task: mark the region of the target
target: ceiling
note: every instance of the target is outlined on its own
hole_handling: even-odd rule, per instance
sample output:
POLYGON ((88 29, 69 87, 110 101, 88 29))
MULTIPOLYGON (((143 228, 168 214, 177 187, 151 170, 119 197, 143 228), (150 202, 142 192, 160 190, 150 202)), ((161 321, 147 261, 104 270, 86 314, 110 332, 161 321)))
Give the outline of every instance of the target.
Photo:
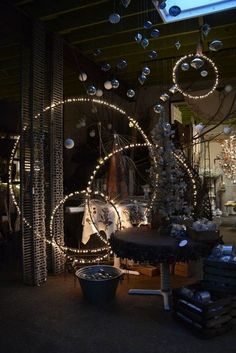
POLYGON ((22 25, 26 17, 34 18, 43 22, 47 30, 62 36, 65 42, 64 89, 65 97, 80 93, 84 93, 86 84, 93 83, 101 86, 104 81, 113 77, 117 78, 121 83, 118 94, 124 89, 141 87, 137 79, 144 66, 148 66, 152 71, 144 85, 170 85, 172 81, 172 69, 177 59, 186 54, 195 53, 200 31, 201 24, 209 23, 211 30, 203 43, 203 52, 214 60, 218 67, 220 75, 227 82, 236 77, 236 8, 230 11, 168 24, 164 24, 156 10, 151 0, 131 0, 130 5, 126 8, 122 5, 120 0, 60 0, 55 1, 41 0, 2 0, 0 11, 0 99, 18 100, 20 89, 20 54, 21 42, 26 34, 22 25), (144 20, 150 20, 155 28, 159 29, 161 35, 157 38, 150 38, 150 31, 143 28, 144 20), (150 42, 149 46, 145 49, 139 44, 135 42, 134 37, 138 31, 148 37, 150 42), (209 52, 208 43, 215 39, 220 39, 223 43, 222 49, 217 52, 209 52), (108 20, 109 15, 114 12, 119 13, 121 17, 119 24, 111 24, 108 20), (88 83, 81 83, 78 79, 79 71, 85 71, 88 75, 88 83), (122 71, 116 67, 118 60, 124 58, 129 65, 122 71), (105 73, 100 69, 103 62, 108 62, 112 67, 111 71, 105 73), (147 54, 152 50, 156 50, 158 55, 156 60, 151 60, 147 54), (180 41, 181 45, 179 51, 175 46, 175 41, 180 41), (96 48, 101 50, 101 55, 94 55, 96 48))

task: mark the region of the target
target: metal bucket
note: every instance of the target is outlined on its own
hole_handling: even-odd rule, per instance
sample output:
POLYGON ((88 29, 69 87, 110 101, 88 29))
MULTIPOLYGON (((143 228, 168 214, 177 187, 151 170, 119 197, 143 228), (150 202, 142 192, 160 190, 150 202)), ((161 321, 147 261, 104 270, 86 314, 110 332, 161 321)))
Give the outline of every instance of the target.
POLYGON ((88 266, 80 269, 76 271, 76 275, 79 280, 83 295, 85 300, 91 303, 99 303, 111 301, 115 296, 117 287, 120 281, 123 277, 123 272, 118 268, 112 266, 106 265, 95 265, 93 266, 88 266))

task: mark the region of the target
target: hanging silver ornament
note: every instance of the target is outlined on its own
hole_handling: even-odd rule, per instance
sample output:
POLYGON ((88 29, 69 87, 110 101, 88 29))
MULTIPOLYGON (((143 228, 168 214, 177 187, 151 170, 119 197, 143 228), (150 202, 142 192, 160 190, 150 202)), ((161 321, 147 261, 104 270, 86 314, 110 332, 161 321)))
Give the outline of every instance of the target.
POLYGON ((133 98, 135 95, 135 91, 132 89, 128 89, 127 94, 127 95, 129 98, 133 98))
POLYGON ((206 23, 202 25, 201 30, 202 33, 206 38, 209 33, 211 29, 209 25, 206 23))
POLYGON ((201 132, 204 128, 204 125, 202 123, 198 123, 200 124, 195 125, 195 128, 197 132, 201 132))
POLYGON ((215 39, 217 40, 213 40, 209 45, 209 50, 213 51, 217 51, 221 49, 223 45, 222 41, 215 39))
POLYGON ((98 48, 94 50, 93 53, 94 56, 98 56, 102 54, 102 50, 98 48))
POLYGON ((158 38, 160 34, 160 31, 157 29, 153 29, 150 34, 152 36, 150 37, 157 38, 158 38))
POLYGON ((165 93, 161 95, 160 98, 163 102, 165 102, 171 97, 166 93, 165 93))
POLYGON ((138 43, 141 43, 141 41, 143 37, 141 33, 136 33, 135 37, 135 41, 138 43))
POLYGON ((96 93, 96 87, 92 85, 91 85, 89 86, 88 86, 87 90, 87 94, 90 95, 95 95, 96 93))
POLYGON ((155 113, 159 114, 164 111, 164 107, 160 104, 159 103, 155 105, 154 108, 153 107, 155 113))
POLYGON ((147 78, 146 76, 142 74, 142 76, 141 74, 138 78, 139 83, 142 85, 144 84, 147 78))
POLYGON ((121 0, 122 5, 126 8, 130 5, 131 1, 132 0, 121 0))
POLYGON ((112 24, 116 24, 120 22, 120 18, 121 19, 119 14, 117 13, 113 13, 109 15, 109 22, 112 24))
POLYGON ((148 20, 145 20, 144 23, 143 27, 146 29, 150 29, 152 26, 152 22, 148 20))
POLYGON ((112 79, 111 81, 112 87, 113 89, 117 89, 119 86, 119 81, 116 79, 112 79))
POLYGON ((72 149, 74 146, 74 140, 70 138, 67 138, 64 143, 65 148, 70 149, 72 149))
POLYGON ((181 65, 182 72, 183 71, 188 71, 189 69, 189 64, 187 62, 183 62, 181 65))
POLYGON ((201 58, 197 57, 195 57, 190 63, 191 67, 192 67, 197 70, 197 69, 201 68, 204 64, 204 62, 201 58))
POLYGON ((104 82, 104 88, 108 90, 112 89, 112 84, 110 80, 108 80, 104 82))
POLYGON ((150 74, 150 68, 148 67, 143 67, 142 72, 142 74, 146 76, 150 74))
POLYGON ((87 74, 84 72, 83 72, 79 74, 79 79, 81 82, 85 82, 87 79, 87 74))
POLYGON ((178 39, 175 43, 175 46, 177 50, 179 50, 181 46, 181 43, 178 39))
POLYGON ((144 49, 147 47, 148 47, 149 43, 149 40, 145 37, 143 37, 141 41, 141 44, 144 49))
POLYGON ((200 74, 202 77, 206 77, 208 75, 208 71, 206 70, 202 70, 200 73, 200 74))
POLYGON ((102 89, 97 89, 96 94, 97 97, 99 97, 103 96, 103 92, 102 89))
POLYGON ((155 60, 157 57, 157 52, 155 50, 151 50, 153 51, 150 51, 148 55, 150 59, 155 60))
POLYGON ((178 16, 181 12, 181 10, 179 6, 173 5, 175 6, 171 6, 169 10, 169 12, 170 16, 174 17, 178 16))
POLYGON ((118 65, 116 65, 118 69, 123 69, 127 67, 127 61, 124 59, 120 59, 117 64, 118 65))
POLYGON ((231 134, 232 130, 232 128, 228 126, 225 126, 223 129, 224 134, 228 135, 231 134))
POLYGON ((179 91, 178 90, 176 86, 177 85, 173 85, 169 90, 169 92, 172 92, 170 93, 175 94, 175 93, 179 91))
POLYGON ((89 134, 89 136, 93 138, 93 136, 94 138, 96 134, 95 130, 91 130, 89 134))
POLYGON ((108 63, 103 63, 101 66, 101 70, 105 72, 107 72, 111 69, 111 65, 108 63))
POLYGON ((231 92, 233 88, 232 85, 228 84, 229 85, 226 85, 224 89, 226 93, 227 93, 231 92))

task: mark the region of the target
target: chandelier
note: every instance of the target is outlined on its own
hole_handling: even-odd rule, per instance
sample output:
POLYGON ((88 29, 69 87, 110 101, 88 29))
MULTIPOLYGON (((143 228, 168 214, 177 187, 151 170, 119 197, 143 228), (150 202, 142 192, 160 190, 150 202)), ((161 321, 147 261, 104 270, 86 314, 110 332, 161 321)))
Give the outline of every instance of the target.
POLYGON ((232 136, 221 144, 222 149, 221 153, 217 156, 219 159, 219 164, 225 176, 226 177, 231 180, 236 180, 236 135, 232 136))

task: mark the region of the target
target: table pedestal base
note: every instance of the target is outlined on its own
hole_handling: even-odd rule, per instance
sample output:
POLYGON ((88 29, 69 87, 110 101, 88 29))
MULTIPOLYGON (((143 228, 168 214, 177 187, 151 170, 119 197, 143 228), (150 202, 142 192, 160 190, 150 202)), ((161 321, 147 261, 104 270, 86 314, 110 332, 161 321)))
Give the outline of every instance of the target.
POLYGON ((157 290, 147 289, 130 289, 128 293, 132 295, 155 295, 162 296, 164 301, 164 310, 170 310, 170 297, 171 293, 170 284, 170 277, 169 264, 162 263, 160 266, 161 287, 162 288, 157 290))

